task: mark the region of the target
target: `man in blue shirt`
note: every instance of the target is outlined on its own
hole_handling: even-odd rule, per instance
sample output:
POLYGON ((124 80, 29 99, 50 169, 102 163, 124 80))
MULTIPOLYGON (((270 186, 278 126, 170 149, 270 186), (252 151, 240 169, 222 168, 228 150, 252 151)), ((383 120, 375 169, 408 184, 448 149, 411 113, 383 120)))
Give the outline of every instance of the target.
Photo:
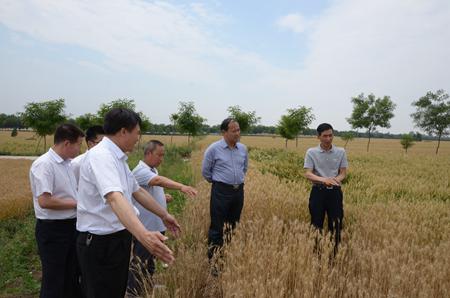
POLYGON ((221 130, 223 135, 222 139, 210 145, 205 152, 202 167, 202 175, 208 182, 212 183, 210 205, 210 211, 211 223, 208 234, 208 256, 210 260, 216 251, 223 245, 223 233, 224 225, 227 224, 226 237, 229 238, 230 233, 238 221, 239 221, 244 201, 244 180, 248 165, 248 153, 245 145, 239 143, 240 135, 240 130, 239 123, 233 119, 227 118, 221 123, 221 130))

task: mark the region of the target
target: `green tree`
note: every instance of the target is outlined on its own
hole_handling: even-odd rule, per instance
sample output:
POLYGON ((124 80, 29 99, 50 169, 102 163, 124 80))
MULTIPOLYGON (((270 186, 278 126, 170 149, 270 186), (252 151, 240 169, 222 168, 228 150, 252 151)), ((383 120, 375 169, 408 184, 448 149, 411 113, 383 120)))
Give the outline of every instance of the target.
POLYGON ((103 119, 98 117, 99 116, 90 113, 86 113, 86 114, 81 115, 75 119, 76 124, 83 130, 85 131, 86 130, 90 127, 96 125, 102 125, 103 123, 103 119))
POLYGON ((57 126, 62 123, 66 120, 66 116, 64 112, 65 106, 65 99, 58 99, 58 100, 54 100, 39 102, 33 102, 29 103, 25 106, 25 110, 22 114, 22 120, 25 126, 29 127, 35 130, 37 135, 39 136, 38 147, 42 137, 44 140, 44 152, 47 147, 46 140, 46 136, 53 134, 57 126))
POLYGON ((139 115, 141 119, 141 123, 140 128, 141 131, 138 144, 138 151, 140 147, 142 134, 149 131, 151 128, 151 124, 150 120, 144 113, 140 111, 136 111, 136 105, 133 99, 121 98, 123 99, 117 99, 105 104, 101 104, 99 109, 97 112, 97 121, 100 121, 100 124, 103 124, 104 117, 111 109, 116 108, 123 108, 131 110, 135 112, 139 115))
POLYGON ((299 108, 288 109, 288 115, 291 119, 292 117, 293 125, 293 132, 295 133, 296 143, 296 147, 298 147, 298 138, 299 134, 303 132, 312 122, 315 118, 316 117, 312 114, 312 110, 313 109, 302 106, 297 107, 299 108))
POLYGON ((175 125, 175 128, 181 133, 188 133, 188 144, 190 141, 190 136, 195 136, 199 134, 202 126, 206 119, 198 115, 193 102, 179 102, 179 108, 178 113, 171 114, 170 119, 175 125))
POLYGON ((365 98, 363 93, 352 99, 353 105, 353 111, 351 117, 346 119, 353 129, 364 128, 368 129, 368 136, 367 151, 368 153, 371 137, 371 133, 375 131, 377 127, 390 128, 390 119, 394 117, 393 112, 396 106, 391 100, 389 96, 385 96, 382 98, 375 98, 375 95, 371 94, 366 97, 365 98))
POLYGON ((449 95, 443 90, 439 90, 435 93, 429 92, 418 100, 411 104, 416 107, 417 111, 411 115, 417 127, 419 127, 431 135, 437 135, 438 139, 438 143, 435 154, 438 154, 441 138, 441 137, 449 134, 450 120, 450 106, 449 95))
POLYGON ((355 136, 356 135, 352 132, 345 132, 340 135, 342 136, 340 136, 343 141, 345 141, 345 143, 344 147, 345 149, 349 141, 353 141, 353 140, 355 136))
POLYGON ((410 134, 403 134, 401 139, 400 142, 403 148, 404 150, 405 148, 405 153, 407 154, 408 149, 414 145, 414 137, 410 134))
POLYGON ((11 137, 16 137, 18 135, 18 131, 16 127, 14 127, 11 133, 11 137))
POLYGON ((241 132, 246 133, 248 132, 250 128, 259 122, 261 118, 256 116, 256 112, 254 111, 250 112, 246 112, 242 111, 241 107, 237 105, 235 106, 230 106, 227 110, 229 113, 230 117, 237 121, 239 125, 241 132))
POLYGON ((288 139, 289 140, 291 140, 295 138, 297 134, 297 128, 296 124, 295 119, 288 114, 286 115, 282 115, 281 118, 278 123, 277 127, 277 131, 285 140, 285 148, 287 148, 288 139))

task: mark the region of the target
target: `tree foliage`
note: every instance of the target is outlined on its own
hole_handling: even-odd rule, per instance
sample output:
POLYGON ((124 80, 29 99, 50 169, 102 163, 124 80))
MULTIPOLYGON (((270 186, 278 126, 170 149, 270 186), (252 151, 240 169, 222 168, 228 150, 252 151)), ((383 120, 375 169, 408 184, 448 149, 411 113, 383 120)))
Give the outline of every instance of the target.
POLYGON ((278 123, 277 127, 277 131, 285 140, 285 148, 287 148, 287 144, 288 140, 291 140, 295 138, 297 134, 297 130, 295 120, 288 114, 286 115, 282 115, 281 118, 278 123))
POLYGON ((91 113, 87 113, 82 115, 81 115, 75 119, 76 124, 83 130, 85 131, 86 130, 90 127, 96 125, 101 125, 103 124, 103 120, 96 115, 95 115, 91 113))
POLYGON ((343 141, 345 141, 345 143, 344 147, 345 149, 349 141, 351 141, 355 138, 355 134, 352 132, 345 132, 340 135, 342 136, 340 136, 343 141))
POLYGON ((413 135, 409 134, 404 134, 401 139, 400 142, 401 146, 402 144, 403 149, 405 149, 405 153, 407 153, 408 149, 414 145, 415 140, 413 135))
POLYGON ((255 125, 260 121, 260 117, 257 117, 255 111, 250 112, 246 112, 242 111, 241 107, 237 105, 235 106, 230 106, 227 110, 229 113, 230 117, 237 121, 239 125, 241 132, 246 133, 249 131, 250 127, 254 126, 255 125))
POLYGON ((352 126, 353 129, 366 128, 368 132, 369 138, 367 146, 367 151, 369 151, 370 140, 371 138, 371 133, 377 129, 377 127, 390 128, 390 119, 394 117, 394 113, 393 112, 396 106, 391 100, 389 96, 385 96, 382 98, 375 98, 375 95, 369 94, 366 98, 362 92, 359 96, 352 98, 353 107, 353 111, 350 118, 347 118, 348 123, 352 126))
POLYGON ((44 152, 46 149, 46 136, 53 134, 58 124, 62 124, 66 120, 66 116, 64 112, 65 106, 65 99, 59 99, 57 100, 52 100, 40 102, 33 102, 29 103, 25 106, 25 110, 22 114, 22 120, 25 126, 29 127, 35 130, 38 136, 44 139, 44 152))
POLYGON ((450 122, 450 106, 449 95, 443 90, 439 90, 435 92, 437 93, 429 92, 418 100, 413 102, 412 105, 416 107, 417 111, 411 115, 417 127, 421 128, 429 134, 438 136, 438 144, 436 150, 436 154, 438 153, 441 137, 449 134, 450 122))
POLYGON ((292 117, 293 124, 292 122, 293 127, 292 128, 296 138, 296 147, 298 147, 298 135, 304 132, 312 122, 315 118, 315 117, 312 113, 312 108, 308 108, 303 106, 299 106, 298 108, 288 109, 288 115, 291 119, 292 117))
POLYGON ((177 130, 181 133, 188 133, 188 143, 190 140, 190 136, 195 136, 199 134, 204 122, 207 120, 202 117, 197 113, 193 102, 180 102, 179 105, 178 113, 171 114, 170 119, 174 125, 177 130))

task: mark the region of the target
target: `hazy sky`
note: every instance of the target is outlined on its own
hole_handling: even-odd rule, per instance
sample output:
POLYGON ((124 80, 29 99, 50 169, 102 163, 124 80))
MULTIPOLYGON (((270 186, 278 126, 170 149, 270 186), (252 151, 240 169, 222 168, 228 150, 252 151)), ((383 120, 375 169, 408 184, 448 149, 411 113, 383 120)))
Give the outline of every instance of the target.
POLYGON ((226 117, 228 105, 239 105, 246 111, 255 111, 265 125, 274 125, 286 110, 300 105, 311 107, 316 117, 312 127, 322 122, 331 122, 338 131, 351 128, 345 120, 352 112, 351 96, 374 93, 378 98, 388 94, 397 106, 390 131, 395 133, 415 130, 410 115, 414 110, 410 103, 430 91, 443 89, 450 93, 450 0, 368 0, 318 1, 306 0, 248 1, 216 0, 193 2, 183 1, 103 0, 50 1, 0 0, 0 113, 22 112, 26 102, 62 98, 66 100, 66 111, 74 116, 96 111, 101 103, 124 97, 134 99, 138 110, 143 111, 154 123, 169 123, 169 114, 177 110, 179 101, 193 101, 200 115, 207 118, 209 124, 216 124, 226 117))

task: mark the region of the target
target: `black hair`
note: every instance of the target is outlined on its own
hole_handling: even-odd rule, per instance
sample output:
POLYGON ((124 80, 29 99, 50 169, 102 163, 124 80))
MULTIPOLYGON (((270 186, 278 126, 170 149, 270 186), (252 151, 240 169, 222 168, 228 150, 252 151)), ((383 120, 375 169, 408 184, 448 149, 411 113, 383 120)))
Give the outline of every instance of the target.
POLYGON ((323 132, 330 129, 333 130, 333 128, 330 124, 326 123, 324 123, 320 124, 317 128, 317 132, 319 137, 320 136, 322 132, 323 132))
POLYGON ((105 133, 103 127, 99 125, 95 125, 90 127, 86 130, 86 138, 85 136, 86 143, 89 141, 94 141, 97 137, 99 135, 104 135, 105 133))
POLYGON ((150 140, 144 147, 144 155, 148 154, 149 152, 153 152, 156 148, 158 146, 164 146, 164 145, 161 141, 157 140, 150 140))
POLYGON ((114 135, 123 128, 131 132, 138 124, 141 125, 142 121, 139 115, 135 112, 131 110, 124 108, 113 108, 105 115, 103 128, 106 135, 114 135))
POLYGON ((233 118, 227 118, 223 120, 220 126, 221 131, 228 131, 229 127, 229 125, 232 121, 233 122, 239 123, 233 118))
POLYGON ((77 142, 80 137, 84 137, 85 136, 82 130, 76 126, 72 124, 68 123, 60 125, 56 129, 54 135, 54 144, 58 144, 67 140, 71 143, 73 143, 77 142))

